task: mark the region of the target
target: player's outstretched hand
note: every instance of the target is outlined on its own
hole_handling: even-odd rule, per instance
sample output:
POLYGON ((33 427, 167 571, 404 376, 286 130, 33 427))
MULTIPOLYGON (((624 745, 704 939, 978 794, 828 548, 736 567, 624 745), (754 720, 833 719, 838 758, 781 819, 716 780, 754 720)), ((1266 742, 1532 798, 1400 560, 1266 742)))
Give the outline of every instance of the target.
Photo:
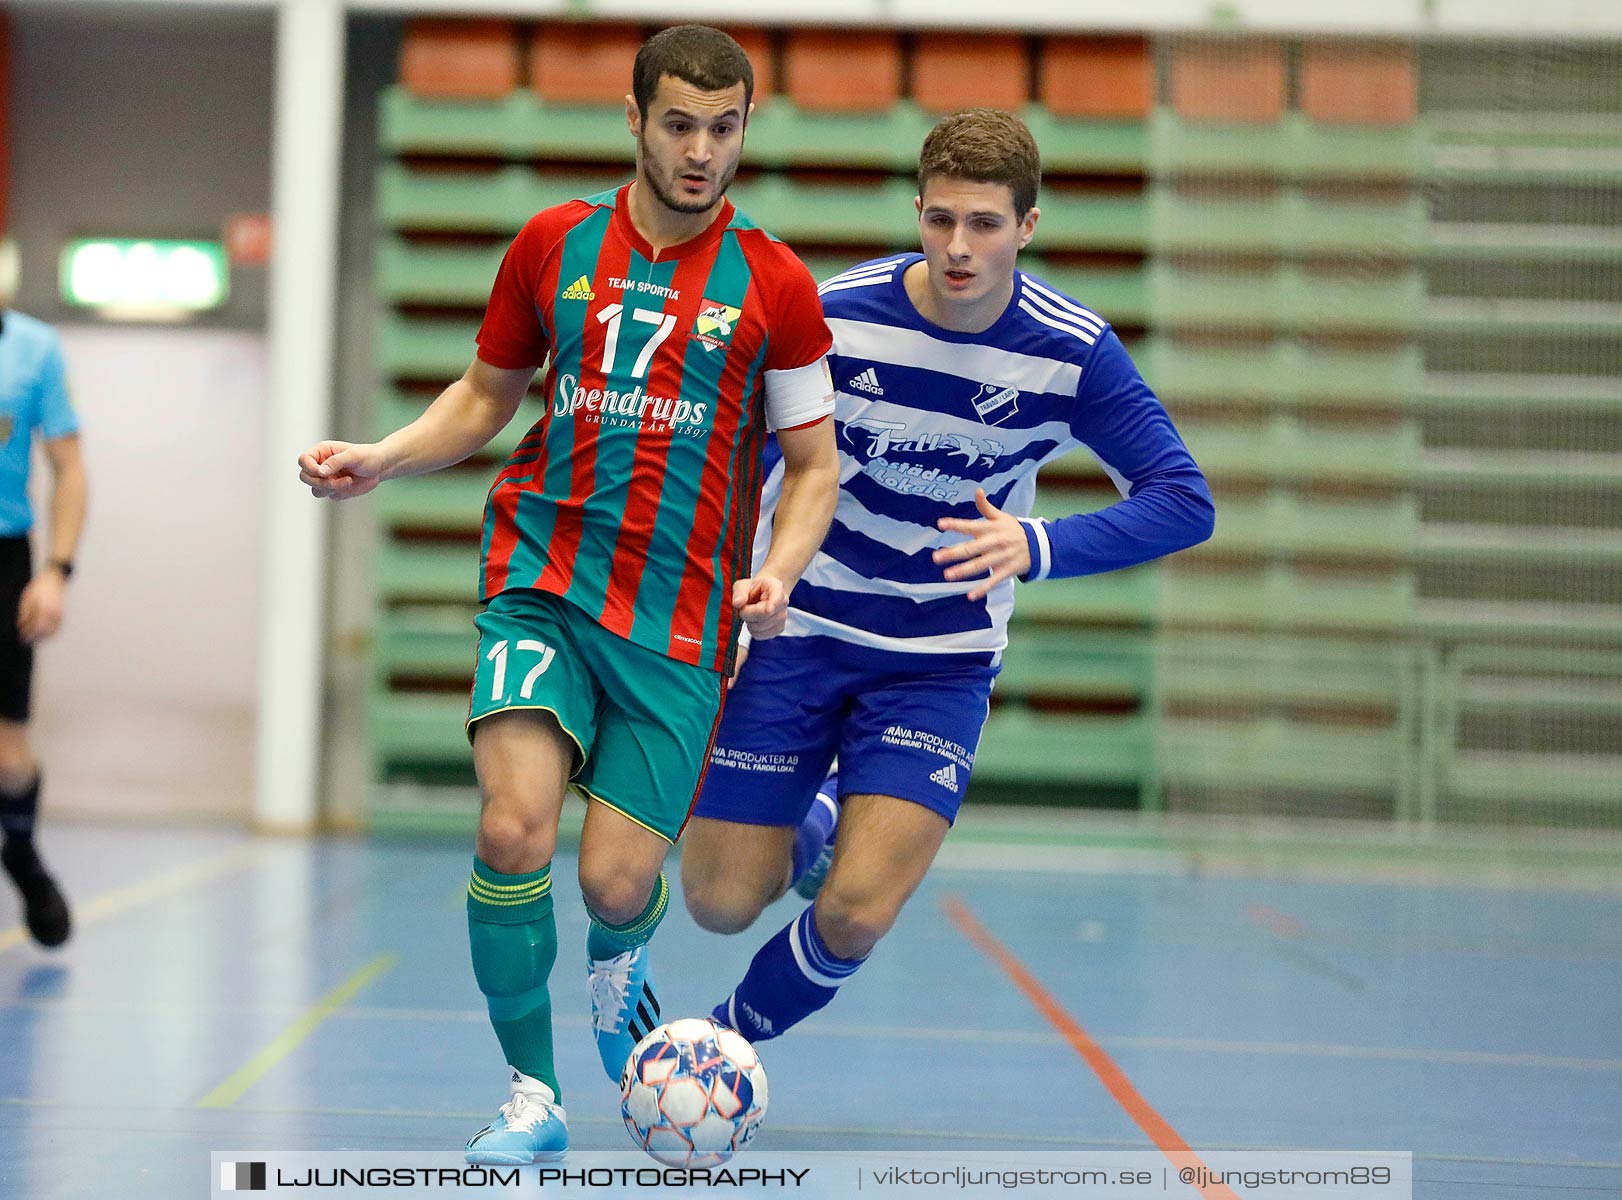
POLYGON ((324 441, 299 456, 300 481, 310 487, 315 497, 342 500, 364 495, 374 489, 381 480, 383 467, 382 454, 377 444, 354 444, 336 441, 324 441))
POLYGON ((777 636, 785 628, 788 605, 788 591, 782 581, 771 575, 762 574, 754 577, 736 580, 732 593, 732 606, 748 627, 753 640, 763 640, 777 636))
POLYGON ((985 576, 966 596, 971 600, 978 600, 1004 580, 1025 574, 1031 567, 1029 547, 1023 523, 992 505, 983 489, 976 489, 975 503, 983 519, 941 517, 937 523, 939 530, 967 534, 970 540, 935 551, 932 557, 935 564, 954 563, 944 571, 944 578, 954 581, 985 576))

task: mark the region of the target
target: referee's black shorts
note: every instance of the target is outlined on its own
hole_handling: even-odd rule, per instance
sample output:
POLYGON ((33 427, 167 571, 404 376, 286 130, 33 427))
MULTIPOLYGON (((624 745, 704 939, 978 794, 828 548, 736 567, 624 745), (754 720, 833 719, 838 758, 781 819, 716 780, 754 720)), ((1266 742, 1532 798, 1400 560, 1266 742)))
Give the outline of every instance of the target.
POLYGON ((20 640, 17 625, 20 597, 32 574, 32 557, 29 537, 25 536, 0 538, 0 720, 25 722, 29 719, 34 648, 20 640))

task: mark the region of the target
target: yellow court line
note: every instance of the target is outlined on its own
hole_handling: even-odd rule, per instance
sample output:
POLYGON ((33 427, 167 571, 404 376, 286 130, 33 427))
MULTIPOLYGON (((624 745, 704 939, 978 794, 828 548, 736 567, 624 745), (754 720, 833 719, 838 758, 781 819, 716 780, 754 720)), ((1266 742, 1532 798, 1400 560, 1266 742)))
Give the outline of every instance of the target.
POLYGON ((388 951, 373 959, 320 1001, 248 1062, 200 1100, 198 1108, 226 1108, 231 1106, 250 1088, 291 1053, 324 1021, 342 1007, 366 986, 397 963, 400 956, 388 951))
MULTIPOLYGON (((260 853, 257 845, 231 849, 199 862, 174 868, 96 898, 74 908, 73 921, 78 928, 125 912, 144 903, 170 896, 252 864, 260 853)), ((31 940, 26 929, 20 925, 0 931, 0 953, 31 940)))

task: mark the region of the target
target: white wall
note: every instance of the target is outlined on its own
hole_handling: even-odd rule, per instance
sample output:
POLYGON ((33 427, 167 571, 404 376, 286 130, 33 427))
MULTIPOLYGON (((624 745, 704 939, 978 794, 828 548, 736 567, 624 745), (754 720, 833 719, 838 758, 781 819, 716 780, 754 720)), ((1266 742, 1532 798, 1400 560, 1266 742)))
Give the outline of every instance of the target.
MULTIPOLYGON (((92 500, 63 632, 41 651, 36 667, 34 740, 48 779, 46 802, 53 810, 153 816, 179 813, 242 819, 250 804, 261 587, 266 359, 263 335, 236 331, 69 326, 61 330, 89 473, 92 500)), ((36 554, 45 528, 45 472, 36 468, 36 554)))

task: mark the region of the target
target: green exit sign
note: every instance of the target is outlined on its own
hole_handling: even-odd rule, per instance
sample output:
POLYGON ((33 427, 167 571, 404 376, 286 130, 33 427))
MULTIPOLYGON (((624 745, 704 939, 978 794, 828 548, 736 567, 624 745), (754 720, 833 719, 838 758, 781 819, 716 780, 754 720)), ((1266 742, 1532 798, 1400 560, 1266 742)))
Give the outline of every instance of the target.
POLYGON ((218 242, 200 241, 101 238, 73 241, 64 248, 61 259, 61 285, 63 298, 68 304, 102 310, 109 316, 137 319, 162 319, 176 317, 220 307, 228 295, 228 268, 223 247, 218 242))

